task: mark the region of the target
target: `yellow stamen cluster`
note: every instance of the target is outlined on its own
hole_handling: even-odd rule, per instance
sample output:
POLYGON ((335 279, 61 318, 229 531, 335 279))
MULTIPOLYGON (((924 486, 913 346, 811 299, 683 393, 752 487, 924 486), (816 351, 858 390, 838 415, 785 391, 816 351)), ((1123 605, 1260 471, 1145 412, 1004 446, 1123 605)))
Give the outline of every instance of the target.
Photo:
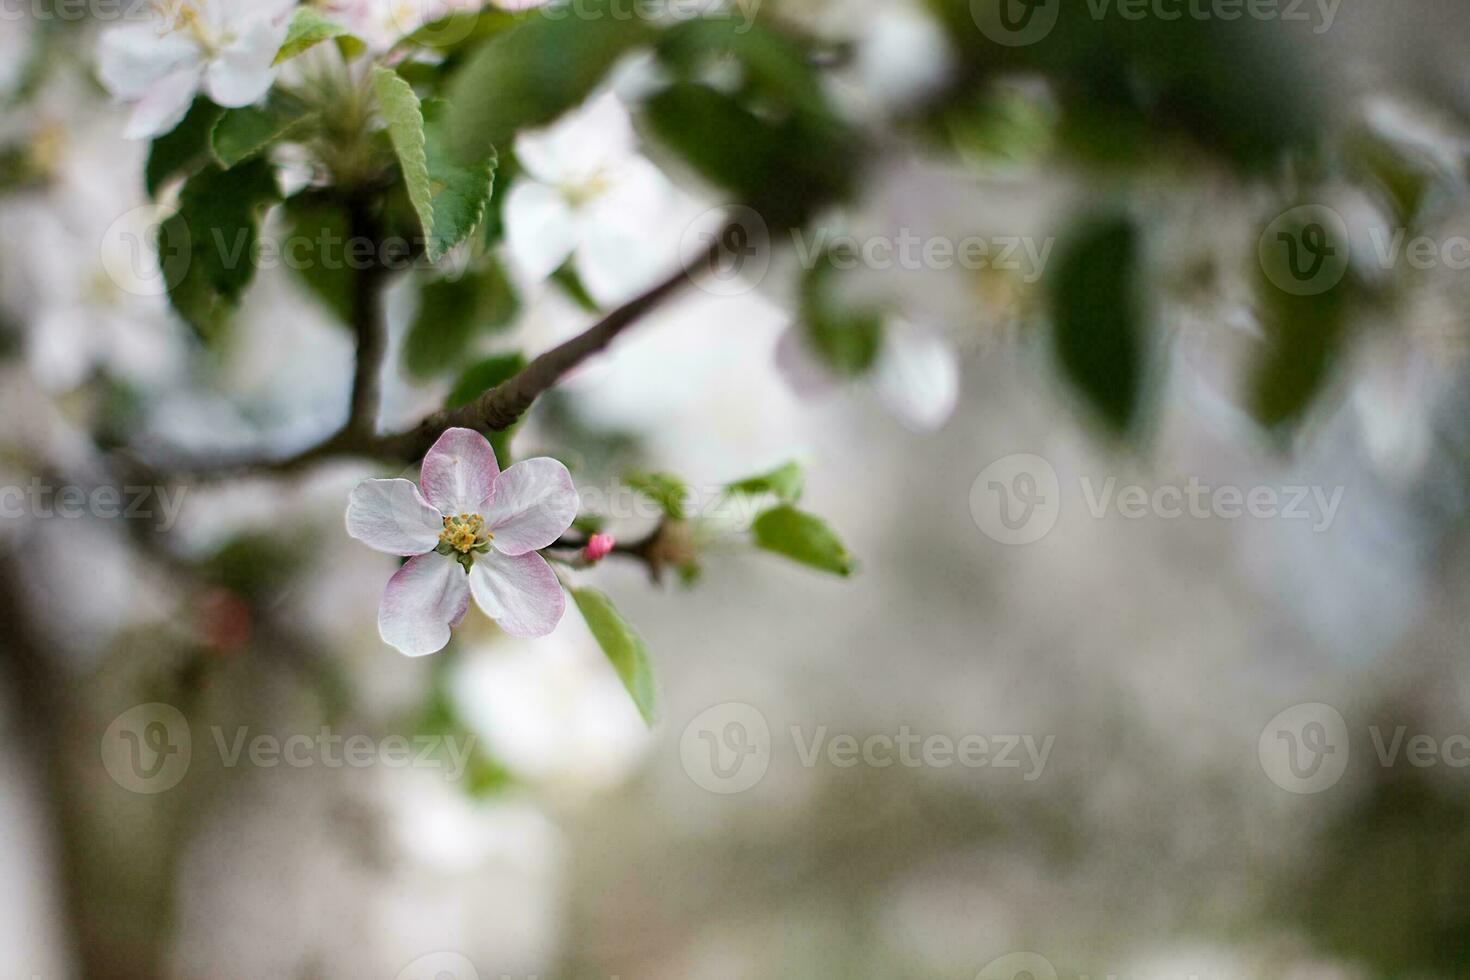
POLYGON ((201 19, 200 0, 152 0, 153 11, 164 22, 158 33, 163 36, 182 31, 187 32, 201 47, 212 52, 228 41, 228 37, 223 38, 214 36, 201 19))
POLYGON ((151 5, 154 12, 164 23, 163 33, 169 33, 189 27, 198 21, 199 12, 191 0, 153 0, 151 5))
POLYGON ((583 181, 562 183, 558 188, 564 200, 573 207, 580 207, 594 200, 609 189, 611 182, 606 174, 600 169, 583 181))
POLYGON ((48 177, 57 174, 66 159, 69 140, 65 124, 53 119, 47 119, 42 121, 32 137, 28 153, 30 165, 36 173, 48 177))
POLYGON ((439 537, 440 544, 446 545, 462 554, 467 554, 488 543, 494 536, 485 529, 483 518, 477 514, 462 513, 456 516, 452 515, 443 517, 444 528, 439 537))

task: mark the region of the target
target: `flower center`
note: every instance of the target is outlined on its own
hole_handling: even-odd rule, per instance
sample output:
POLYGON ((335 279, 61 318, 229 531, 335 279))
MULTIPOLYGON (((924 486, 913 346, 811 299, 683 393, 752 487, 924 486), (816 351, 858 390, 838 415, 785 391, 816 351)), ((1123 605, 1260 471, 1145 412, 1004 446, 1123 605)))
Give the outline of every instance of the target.
POLYGON ((495 535, 486 529, 483 517, 477 514, 462 513, 443 517, 443 529, 439 536, 439 544, 435 550, 442 554, 452 557, 468 569, 473 561, 473 554, 486 552, 495 535))
POLYGON ((564 200, 573 208, 583 207, 604 193, 611 187, 612 181, 604 170, 600 169, 582 180, 564 182, 557 187, 564 200))
POLYGON ((227 35, 222 37, 212 32, 201 19, 199 5, 203 0, 153 0, 153 11, 164 21, 159 33, 161 37, 181 31, 186 32, 202 49, 212 54, 232 39, 227 35))

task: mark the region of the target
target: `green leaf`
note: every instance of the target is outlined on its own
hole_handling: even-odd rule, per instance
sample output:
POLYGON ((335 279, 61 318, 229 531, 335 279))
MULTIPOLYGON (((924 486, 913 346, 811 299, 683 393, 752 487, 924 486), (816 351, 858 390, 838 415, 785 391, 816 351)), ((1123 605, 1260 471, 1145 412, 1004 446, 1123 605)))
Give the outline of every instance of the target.
POLYGON ((424 103, 423 107, 426 123, 426 145, 430 181, 433 189, 433 217, 430 241, 430 259, 434 260, 470 237, 484 217, 492 194, 497 158, 493 147, 476 165, 460 165, 452 155, 447 128, 450 111, 448 104, 438 99, 424 103))
POLYGON ((282 100, 274 98, 262 106, 250 106, 229 110, 215 125, 210 139, 215 158, 227 169, 263 151, 313 120, 313 115, 300 113, 295 107, 284 104, 282 100))
POLYGON ((1116 3, 1104 16, 1102 3, 1032 2, 1021 26, 1005 26, 1007 13, 1015 17, 1021 5, 1010 0, 934 0, 930 7, 947 20, 963 66, 956 78, 1046 76, 1062 110, 1064 143, 1084 134, 1105 159, 1131 151, 1141 162, 1186 142, 1242 169, 1272 172, 1295 150, 1309 149, 1330 122, 1330 85, 1325 85, 1319 61, 1302 55, 1306 25, 1249 17, 1167 17, 1123 15, 1116 3))
POLYGON ((809 112, 826 112, 827 104, 820 81, 812 68, 811 53, 796 41, 756 24, 746 23, 735 17, 691 19, 669 27, 659 45, 659 58, 665 66, 676 70, 684 81, 703 78, 714 64, 732 57, 744 71, 746 83, 756 95, 767 101, 809 112))
POLYGON ((175 176, 191 174, 211 161, 211 134, 226 110, 201 96, 195 100, 186 116, 174 130, 152 141, 145 171, 145 186, 149 195, 155 198, 164 184, 175 176))
POLYGON ((775 229, 804 224, 816 211, 850 195, 863 158, 850 132, 832 116, 807 112, 791 112, 775 117, 755 105, 747 106, 736 96, 703 84, 676 83, 649 99, 645 105, 649 123, 660 140, 708 180, 734 193, 738 203, 754 208, 775 229))
POLYGON ((389 136, 396 153, 409 198, 427 234, 433 228, 433 209, 422 105, 411 85, 390 68, 378 67, 373 70, 373 82, 382 115, 387 125, 389 136))
POLYGON ((730 484, 726 488, 728 493, 755 496, 765 494, 773 495, 786 504, 796 504, 800 499, 805 489, 805 475, 802 467, 793 460, 768 473, 756 476, 730 484))
POLYGON ((646 724, 652 726, 657 719, 658 709, 654 676, 645 643, 620 614, 605 594, 590 588, 576 588, 570 590, 578 609, 631 696, 646 724))
POLYGON ((287 240, 294 255, 301 256, 295 243, 303 241, 313 243, 304 260, 288 263, 295 269, 301 280, 336 316, 343 325, 351 322, 356 274, 337 252, 338 246, 351 240, 351 229, 348 214, 341 204, 320 193, 305 191, 287 200, 283 210, 288 224, 287 240))
POLYGON ((446 401, 446 408, 453 410, 468 404, 490 389, 508 380, 525 368, 527 361, 523 354, 517 353, 496 355, 477 362, 464 371, 454 385, 446 401))
POLYGON ((374 86, 402 172, 410 201, 418 216, 426 239, 426 250, 430 262, 437 261, 451 248, 468 238, 483 217, 491 194, 495 160, 493 147, 474 165, 460 165, 451 159, 446 147, 445 122, 449 111, 443 102, 421 103, 410 84, 391 69, 379 67, 373 73, 374 86))
POLYGON ((677 521, 686 520, 686 504, 689 493, 687 485, 677 477, 666 473, 653 473, 633 472, 625 475, 624 481, 630 488, 654 501, 668 518, 677 521))
POLYGON ((32 149, 25 147, 8 147, 0 151, 0 193, 9 192, 31 188, 43 188, 48 182, 50 177, 42 161, 38 160, 32 149))
MULTIPOLYGON (((1291 264, 1296 262, 1296 253, 1271 248, 1262 253, 1261 273, 1257 285, 1257 315, 1268 341, 1250 380, 1249 401, 1253 415, 1263 427, 1281 433, 1300 422, 1325 387, 1342 352, 1347 331, 1353 280, 1345 275, 1331 282, 1330 287, 1305 296, 1282 288, 1279 283, 1297 283, 1291 264)), ((1326 236, 1321 246, 1345 256, 1350 243, 1337 237, 1343 229, 1305 217, 1303 221, 1326 236)), ((1299 239, 1309 230, 1300 226, 1281 233, 1299 239)), ((1318 275, 1333 276, 1333 267, 1324 267, 1318 275)))
POLYGON ((162 224, 160 231, 160 258, 173 307, 206 339, 215 336, 223 316, 234 307, 255 275, 260 218, 266 206, 280 198, 273 170, 264 160, 256 159, 226 171, 212 166, 191 177, 182 190, 178 212, 162 224))
POLYGON ((599 313, 600 307, 587 290, 576 270, 573 261, 569 259, 554 271, 549 278, 551 282, 560 287, 566 295, 587 313, 599 313))
POLYGON ((519 129, 546 124, 585 100, 616 62, 630 49, 653 36, 654 30, 648 21, 615 9, 612 0, 584 0, 575 14, 562 10, 563 16, 549 16, 544 12, 530 15, 508 30, 490 39, 463 68, 451 86, 450 101, 454 107, 448 131, 453 137, 453 148, 460 162, 483 159, 500 146, 506 146, 519 129))
POLYGON ((837 536, 821 519, 790 506, 781 506, 762 513, 752 525, 752 532, 756 546, 811 567, 845 577, 854 571, 855 563, 837 536))
POLYGON ((444 279, 426 284, 421 290, 419 311, 407 335, 403 351, 403 363, 409 374, 421 379, 435 376, 460 360, 477 334, 503 328, 511 322, 520 304, 509 280, 498 263, 491 262, 483 269, 455 280, 444 279))
POLYGON ((855 306, 845 297, 841 285, 842 272, 835 263, 848 258, 855 264, 858 257, 849 249, 839 248, 823 255, 802 282, 799 305, 803 338, 811 352, 839 377, 852 378, 867 375, 875 364, 882 345, 883 333, 883 315, 879 310, 855 306))
POLYGON ((482 9, 456 11, 420 27, 405 38, 404 43, 432 49, 447 55, 484 43, 490 38, 509 29, 519 22, 519 18, 512 12, 487 7, 482 9))
POLYGON ((948 135, 962 156, 978 165, 991 168, 1010 165, 1033 166, 1045 159, 1056 143, 1058 122, 1055 106, 1050 100, 1025 87, 1003 82, 985 90, 973 102, 956 105, 944 118, 948 135))
POLYGON ((1139 422, 1143 401, 1146 365, 1145 306, 1140 266, 1142 259, 1137 229, 1129 219, 1119 217, 1090 219, 1060 252, 1050 286, 1052 308, 1054 353, 1062 373, 1112 434, 1126 437, 1139 422))
POLYGON ((309 5, 297 8, 289 25, 287 35, 273 62, 277 65, 299 55, 325 41, 342 38, 351 38, 355 40, 347 29, 325 17, 318 9, 309 5))

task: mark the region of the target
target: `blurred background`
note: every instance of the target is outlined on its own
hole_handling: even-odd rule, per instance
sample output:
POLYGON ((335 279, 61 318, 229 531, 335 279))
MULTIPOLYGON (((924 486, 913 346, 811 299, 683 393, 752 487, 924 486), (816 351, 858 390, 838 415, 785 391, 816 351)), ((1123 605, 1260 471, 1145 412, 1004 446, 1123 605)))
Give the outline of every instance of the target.
MULTIPOLYGON (((738 9, 836 53, 824 83, 842 118, 877 136, 860 195, 807 226, 864 240, 1016 243, 1017 268, 873 268, 844 280, 844 295, 900 297, 903 324, 942 338, 891 376, 812 391, 782 357, 803 305, 801 248, 774 248, 764 273, 736 288, 685 290, 542 400, 515 434, 514 454, 568 461, 585 501, 608 503, 630 469, 678 473, 690 486, 698 581, 653 583, 642 564, 616 558, 575 574, 613 596, 650 651, 660 693, 660 720, 648 727, 575 610, 536 642, 503 636, 472 613, 440 654, 409 659, 377 635, 376 610, 395 561, 349 540, 342 523, 349 490, 384 466, 343 459, 301 470, 134 488, 117 501, 96 497, 116 454, 284 453, 315 443, 345 418, 353 337, 291 268, 261 266, 222 340, 202 343, 148 284, 119 230, 157 224, 144 186, 148 142, 122 138, 127 117, 95 80, 102 19, 7 7, 0 24, 0 977, 1036 978, 1357 980, 1470 976, 1470 674, 1463 639, 1469 419, 1464 386, 1470 34, 1455 1, 1303 5, 1248 21, 1272 50, 1180 45, 1117 12, 1068 20, 1054 36, 1057 65, 987 40, 985 3, 776 2, 738 9), (1294 206, 1340 218, 1351 325, 1334 338, 1329 368, 1308 372, 1311 398, 1264 390, 1253 366, 1285 350, 1296 364, 1329 358, 1281 339, 1255 290, 1268 227, 1294 206), (1079 216, 1115 204, 1144 230, 1140 299, 1121 292, 1084 315, 1106 322, 1120 303, 1150 309, 1145 412, 1089 389, 1064 338, 1070 269, 1106 280, 1112 265, 1073 262, 1079 216), (848 579, 785 562, 723 533, 730 517, 712 504, 729 482, 796 460, 807 474, 804 504, 839 532, 859 567, 848 579), (1234 163, 1253 155, 1309 98, 1336 150, 1307 162, 1234 163), (983 76, 986 111, 925 121, 919 133, 901 121, 931 93, 983 76), (1224 155, 1173 144, 1219 138, 1224 155), (1152 129, 1117 109, 1123 91, 1152 129)), ((555 279, 538 278, 511 240, 503 256, 517 315, 465 348, 475 356, 540 352, 596 319, 555 279)), ((398 430, 443 404, 453 377, 415 368, 424 296, 407 274, 392 287, 381 425, 398 430)), ((631 109, 642 154, 668 176, 667 207, 639 231, 662 255, 704 214, 728 201, 649 138, 636 110, 650 71, 629 58, 604 91, 631 109)), ((646 506, 610 507, 619 540, 636 540, 658 521, 646 506)), ((1287 300, 1286 329, 1312 332, 1331 303, 1287 300)))

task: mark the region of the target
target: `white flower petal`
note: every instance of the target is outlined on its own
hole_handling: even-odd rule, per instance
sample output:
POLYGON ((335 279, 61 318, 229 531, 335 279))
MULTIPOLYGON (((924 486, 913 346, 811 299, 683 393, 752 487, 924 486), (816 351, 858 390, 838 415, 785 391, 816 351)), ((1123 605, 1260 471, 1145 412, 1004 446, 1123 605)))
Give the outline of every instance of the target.
POLYGON ((287 16, 296 6, 298 0, 251 0, 244 2, 226 0, 218 6, 221 28, 238 34, 247 31, 255 24, 262 23, 283 25, 287 16))
POLYGON ((423 555, 436 547, 443 525, 440 512, 426 502, 416 486, 407 479, 389 480, 367 480, 357 486, 351 494, 346 515, 347 532, 350 536, 379 551, 399 556, 423 555))
POLYGON ((409 656, 422 656, 439 651, 448 643, 452 628, 458 625, 468 608, 470 591, 464 568, 453 559, 436 554, 427 554, 408 560, 388 582, 379 611, 379 633, 385 642, 409 656))
POLYGON ((527 173, 538 181, 550 184, 582 184, 596 177, 600 172, 618 167, 632 154, 636 141, 631 119, 625 106, 613 93, 606 93, 569 112, 551 126, 538 130, 525 131, 518 135, 515 143, 516 157, 527 173))
POLYGON ((494 533, 493 548, 505 554, 514 556, 548 547, 566 531, 576 517, 580 501, 567 468, 555 459, 542 457, 525 460, 510 467, 496 478, 494 491, 486 509, 482 511, 488 529, 494 533))
POLYGON ((31 326, 26 338, 27 365, 38 382, 49 391, 65 391, 76 387, 84 381, 96 365, 95 339, 86 308, 68 304, 60 304, 43 311, 31 326))
POLYGON ((182 68, 156 81, 136 105, 124 131, 125 139, 147 139, 167 133, 176 128, 186 115, 199 89, 200 69, 192 66, 182 68))
POLYGON ((144 97, 156 82, 182 67, 199 65, 199 49, 181 35, 172 34, 160 37, 155 24, 143 24, 107 30, 100 38, 98 50, 98 78, 114 98, 127 101, 135 101, 144 97))
POLYGON ((469 575, 469 584, 475 600, 485 614, 496 621, 502 630, 513 636, 530 638, 545 636, 553 631, 565 612, 566 598, 555 573, 540 555, 531 552, 517 557, 493 552, 477 557, 469 575))
POLYGON ((620 305, 636 297, 677 271, 677 254, 673 248, 660 248, 658 243, 651 241, 647 230, 640 232, 630 228, 605 225, 589 225, 576 253, 575 266, 578 277, 590 296, 601 308, 608 309, 620 305))
POLYGON ((527 274, 536 279, 544 279, 562 265, 572 253, 577 241, 577 225, 571 207, 559 193, 544 184, 524 180, 517 183, 508 194, 505 204, 504 216, 508 249, 513 259, 527 274))
POLYGON ((908 428, 917 432, 932 432, 942 428, 952 416, 958 401, 959 387, 959 365, 954 349, 945 339, 936 333, 894 321, 886 329, 873 380, 880 398, 891 413, 908 428))
POLYGON ((500 471, 493 449, 486 438, 478 432, 464 428, 450 428, 443 433, 426 455, 421 472, 421 481, 426 499, 444 515, 481 512, 481 507, 493 493, 500 471))
POLYGON ((283 41, 283 32, 268 21, 261 20, 253 23, 239 39, 222 50, 208 66, 206 88, 212 100, 221 106, 238 107, 252 104, 263 98, 274 81, 277 72, 272 63, 283 41))
POLYGON ((627 301, 677 271, 682 227, 670 227, 675 188, 656 166, 637 156, 618 169, 606 191, 589 204, 581 225, 583 230, 576 254, 577 272, 587 290, 599 304, 610 307, 627 301))

